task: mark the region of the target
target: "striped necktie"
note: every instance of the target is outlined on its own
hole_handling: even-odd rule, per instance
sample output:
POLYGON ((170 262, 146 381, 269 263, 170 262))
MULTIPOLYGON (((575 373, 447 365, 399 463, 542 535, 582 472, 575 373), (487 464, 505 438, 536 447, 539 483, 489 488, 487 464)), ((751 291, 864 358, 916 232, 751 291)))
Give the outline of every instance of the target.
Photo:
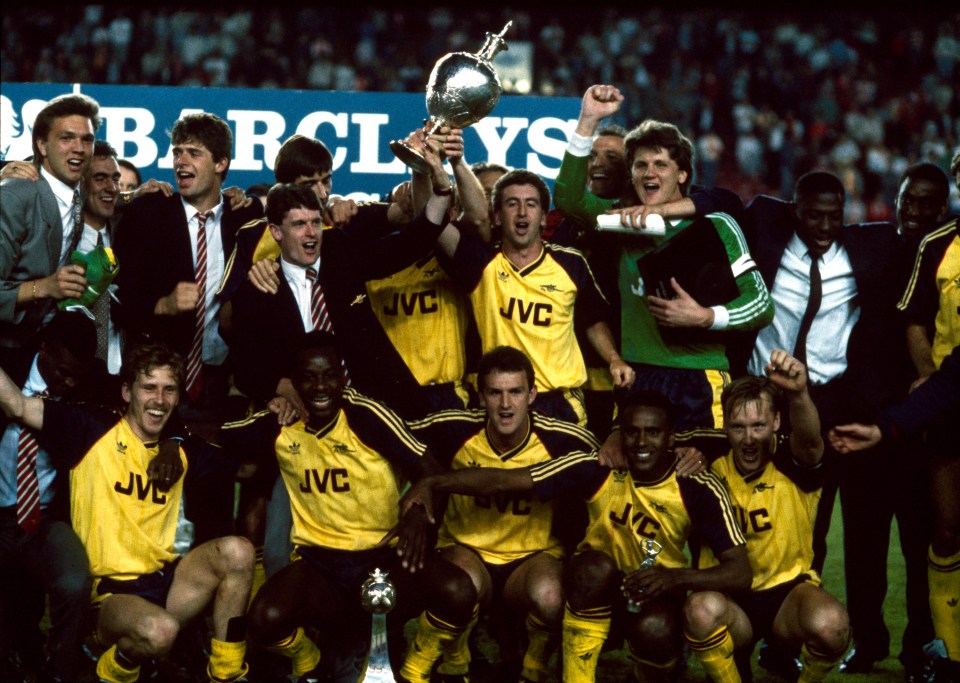
POLYGON ((195 268, 195 280, 197 287, 198 300, 195 309, 195 330, 187 361, 186 389, 189 398, 195 402, 199 400, 202 390, 202 365, 203 343, 206 313, 207 244, 205 226, 208 219, 214 214, 211 210, 204 213, 197 213, 195 217, 198 223, 197 242, 197 252, 195 268))
MULTIPOLYGON (((27 427, 21 426, 18 442, 16 479, 17 489, 17 522, 26 533, 33 533, 38 528, 40 519, 40 500, 39 481, 36 469, 39 446, 35 434, 27 427)), ((41 392, 36 396, 43 397, 47 396, 46 392, 41 392)))
POLYGON ((317 271, 313 268, 306 268, 306 276, 311 285, 311 311, 312 329, 308 331, 318 330, 332 333, 333 329, 330 319, 321 286, 319 280, 317 271))

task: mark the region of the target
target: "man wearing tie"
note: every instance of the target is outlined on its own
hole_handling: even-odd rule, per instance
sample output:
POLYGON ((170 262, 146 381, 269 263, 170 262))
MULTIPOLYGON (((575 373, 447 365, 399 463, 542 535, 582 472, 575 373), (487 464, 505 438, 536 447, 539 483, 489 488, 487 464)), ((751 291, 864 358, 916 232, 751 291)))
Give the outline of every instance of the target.
POLYGON ((18 178, 16 174, 0 183, 0 240, 5 246, 0 252, 0 363, 16 382, 24 379, 38 344, 37 331, 58 300, 81 295, 86 287, 83 268, 68 264, 70 254, 78 242, 82 228, 80 184, 92 157, 95 134, 100 124, 98 103, 86 95, 72 94, 55 97, 37 115, 32 132, 34 161, 39 167, 40 181, 36 182, 29 177, 18 178))
MULTIPOLYGON (((891 373, 885 373, 881 339, 893 337, 898 245, 895 228, 890 224, 843 225, 845 194, 841 180, 828 172, 811 172, 798 179, 792 203, 760 195, 748 205, 743 226, 755 261, 775 303, 776 311, 773 322, 758 333, 747 366, 749 373, 760 376, 773 348, 787 349, 808 368, 811 394, 818 410, 824 431, 853 417, 875 417, 895 393, 891 373)), ((814 530, 814 569, 822 571, 826 550, 826 537, 838 483, 843 501, 846 488, 862 485, 862 478, 845 475, 832 449, 827 447, 824 462, 825 483, 814 530)), ((857 533, 845 533, 845 556, 857 554, 857 533)))
MULTIPOLYGON (((186 359, 186 374, 178 412, 192 432, 210 439, 220 424, 243 414, 228 398, 230 376, 224 363, 228 348, 218 332, 217 318, 220 306, 216 292, 223 273, 225 257, 233 249, 236 231, 247 222, 262 217, 262 206, 255 200, 250 206, 233 209, 220 192, 231 161, 233 137, 229 125, 222 119, 208 112, 185 115, 174 123, 171 136, 176 193, 157 192, 139 196, 126 206, 116 233, 114 249, 120 268, 116 282, 121 303, 119 321, 129 347, 145 336, 166 344, 186 359)), ((185 496, 186 517, 194 522, 196 544, 232 533, 233 485, 225 480, 223 487, 204 491, 204 496, 185 496)))

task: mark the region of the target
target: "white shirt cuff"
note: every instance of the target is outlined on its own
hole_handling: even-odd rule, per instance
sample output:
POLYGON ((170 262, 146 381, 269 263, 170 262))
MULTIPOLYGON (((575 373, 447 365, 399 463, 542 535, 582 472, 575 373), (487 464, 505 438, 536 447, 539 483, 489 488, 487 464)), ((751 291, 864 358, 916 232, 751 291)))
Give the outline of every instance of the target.
POLYGON ((568 146, 566 151, 574 156, 581 157, 589 156, 594 139, 593 137, 585 137, 573 132, 571 135, 568 146))
POLYGON ((712 324, 709 328, 711 330, 721 330, 726 329, 729 323, 729 313, 724 306, 714 306, 710 308, 714 313, 714 320, 712 324))

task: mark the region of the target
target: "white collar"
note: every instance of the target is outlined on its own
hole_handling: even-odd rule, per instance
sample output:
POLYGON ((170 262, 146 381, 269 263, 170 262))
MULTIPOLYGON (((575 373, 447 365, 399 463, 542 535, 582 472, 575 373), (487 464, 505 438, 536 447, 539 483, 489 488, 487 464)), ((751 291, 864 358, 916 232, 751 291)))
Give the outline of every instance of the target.
POLYGON ((55 196, 63 203, 68 206, 72 205, 74 196, 75 188, 71 188, 54 176, 41 166, 40 169, 40 174, 48 183, 55 196))

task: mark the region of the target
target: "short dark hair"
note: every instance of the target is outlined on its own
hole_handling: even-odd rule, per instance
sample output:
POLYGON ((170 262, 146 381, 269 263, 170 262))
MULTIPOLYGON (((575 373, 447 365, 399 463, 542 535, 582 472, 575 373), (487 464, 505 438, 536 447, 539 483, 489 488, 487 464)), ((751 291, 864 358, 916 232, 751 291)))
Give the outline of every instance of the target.
POLYGON ((935 186, 937 203, 941 205, 946 204, 950 193, 950 180, 944 171, 938 165, 928 162, 922 162, 910 166, 903 171, 898 182, 898 195, 903 186, 904 182, 908 180, 924 180, 929 182, 935 186))
POLYGON ((338 362, 341 358, 336 338, 334 334, 328 331, 315 330, 303 336, 296 348, 295 356, 296 362, 294 367, 299 367, 304 357, 318 353, 323 350, 332 350, 335 354, 338 362))
POLYGON ((226 178, 232 156, 233 135, 228 123, 220 117, 210 113, 202 112, 185 115, 176 121, 171 132, 171 140, 174 145, 179 145, 192 140, 200 143, 210 151, 215 163, 225 159, 227 164, 224 170, 220 175, 222 181, 226 178))
POLYGON ((493 172, 498 172, 502 174, 509 173, 510 169, 504 165, 493 162, 477 162, 470 165, 470 168, 474 175, 478 175, 482 173, 493 172))
POLYGON ((665 413, 667 422, 667 430, 672 431, 674 421, 676 417, 676 406, 665 396, 659 392, 648 390, 641 390, 630 394, 621 402, 620 409, 620 414, 625 415, 628 410, 633 410, 642 407, 652 408, 661 410, 665 413))
POLYGON ((78 115, 90 119, 94 132, 98 130, 101 122, 98 102, 87 95, 78 93, 62 95, 54 98, 37 114, 33 124, 32 135, 32 142, 34 162, 38 164, 42 161, 39 149, 38 141, 46 139, 52 128, 55 119, 69 116, 78 115))
POLYGON ((548 186, 540 176, 526 169, 514 169, 501 176, 494 185, 492 196, 492 202, 495 210, 499 210, 502 206, 504 192, 507 187, 518 185, 531 185, 535 187, 539 194, 542 209, 546 212, 550 207, 550 194, 548 186))
POLYGON ((305 208, 320 211, 321 209, 318 197, 313 190, 291 183, 277 183, 267 192, 267 218, 270 223, 278 226, 282 224, 283 219, 290 210, 296 208, 305 208))
POLYGON ((117 158, 118 154, 115 148, 109 143, 103 140, 96 140, 94 144, 93 157, 108 157, 117 158))
POLYGON ((40 336, 42 344, 68 350, 75 359, 81 362, 88 362, 95 356, 97 346, 96 327, 94 322, 86 315, 78 311, 59 311, 41 331, 40 336))
POLYGON ((796 183, 794 191, 794 202, 798 203, 803 199, 822 194, 835 194, 840 197, 841 202, 845 202, 845 190, 842 182, 839 177, 831 173, 822 171, 812 171, 801 176, 796 183))
POLYGON ((136 180, 137 186, 142 185, 142 177, 140 171, 133 163, 126 159, 122 159, 118 158, 118 164, 123 168, 125 168, 134 173, 136 180))
POLYGON ((624 126, 617 124, 605 124, 598 127, 595 132, 595 137, 610 136, 624 138, 628 135, 628 131, 624 126))
POLYGON ((769 399, 773 412, 778 412, 782 394, 780 388, 767 378, 748 375, 733 381, 722 390, 721 397, 722 409, 725 423, 734 410, 748 403, 758 402, 765 396, 769 399))
POLYGON ((182 356, 163 343, 154 341, 137 343, 131 347, 124 357, 120 372, 121 383, 131 387, 139 374, 147 374, 156 368, 165 366, 169 367, 177 382, 178 386, 183 384, 185 373, 185 364, 182 356))
POLYGON ((679 187, 682 195, 686 196, 693 177, 694 148, 691 140, 681 133, 678 127, 672 124, 652 119, 646 119, 627 134, 624 140, 624 147, 625 159, 628 170, 632 168, 633 160, 637 150, 641 148, 666 151, 671 159, 678 165, 679 170, 687 173, 687 178, 679 187))
POLYGON ((297 134, 290 137, 283 142, 275 158, 274 167, 275 180, 279 183, 294 183, 299 176, 311 176, 318 173, 322 174, 332 169, 332 156, 329 150, 322 141, 312 138, 297 134))
POLYGON ((522 372, 526 375, 530 390, 534 387, 535 377, 533 365, 527 355, 515 348, 507 346, 499 346, 484 354, 479 362, 477 380, 478 389, 482 392, 485 387, 486 377, 493 372, 502 372, 507 373, 522 372))

